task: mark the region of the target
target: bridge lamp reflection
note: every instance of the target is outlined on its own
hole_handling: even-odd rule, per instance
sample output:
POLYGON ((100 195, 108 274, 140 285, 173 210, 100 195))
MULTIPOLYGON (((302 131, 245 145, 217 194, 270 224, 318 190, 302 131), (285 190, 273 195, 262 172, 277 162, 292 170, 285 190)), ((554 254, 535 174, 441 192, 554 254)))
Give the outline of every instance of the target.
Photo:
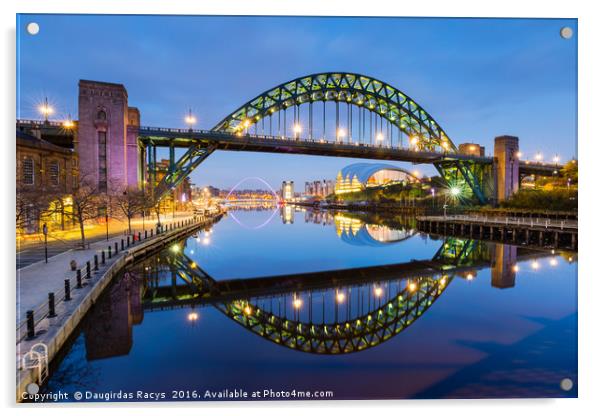
POLYGON ((336 296, 336 301, 339 303, 343 303, 345 300, 345 294, 342 292, 337 291, 336 296))
POLYGON ((550 259, 550 262, 549 262, 551 266, 557 266, 558 264, 558 260, 555 258, 550 259))
POLYGON ((560 160, 560 157, 557 155, 555 155, 553 159, 554 163, 558 164, 560 160))
POLYGON ((210 240, 209 236, 205 236, 203 239, 203 245, 208 245, 210 244, 210 240))
POLYGON ((466 276, 466 278, 468 281, 472 281, 474 279, 474 275, 472 273, 468 273, 466 276))
POLYGON ((187 320, 190 322, 194 322, 198 321, 199 317, 199 314, 196 312, 190 312, 187 316, 187 320))
POLYGON ((301 133, 302 131, 302 126, 299 124, 295 124, 293 127, 293 132, 297 135, 301 133))
POLYGON ((339 128, 337 132, 337 139, 341 139, 345 137, 346 136, 346 132, 345 129, 339 128))
POLYGON ((300 309, 302 307, 303 303, 302 299, 295 297, 293 300, 293 307, 296 309, 300 309))
POLYGON ((535 160, 539 162, 542 161, 543 157, 542 152, 541 154, 540 152, 535 155, 535 160))
POLYGON ((520 267, 518 265, 514 265, 512 269, 515 273, 520 271, 520 267))
POLYGON ((515 154, 515 157, 519 159, 522 157, 522 153, 519 151, 518 150, 515 154))
POLYGON ((381 297, 383 293, 383 289, 381 287, 377 286, 374 289, 374 295, 377 297, 381 297))
POLYGON ((531 261, 531 268, 534 270, 538 270, 540 267, 539 263, 537 261, 533 261, 532 263, 531 261))
POLYGON ((381 142, 382 141, 384 140, 384 137, 382 133, 380 132, 379 132, 376 137, 377 141, 381 142))

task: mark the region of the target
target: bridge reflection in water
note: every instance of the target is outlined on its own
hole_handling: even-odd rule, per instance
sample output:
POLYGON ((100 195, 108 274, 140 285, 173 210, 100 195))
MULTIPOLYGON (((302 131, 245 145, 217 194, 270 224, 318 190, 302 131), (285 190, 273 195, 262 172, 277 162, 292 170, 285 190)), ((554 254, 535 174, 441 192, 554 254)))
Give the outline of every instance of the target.
MULTIPOLYGON (((175 308, 191 308, 188 318, 193 324, 199 317, 199 309, 212 306, 244 328, 272 342, 297 351, 318 354, 347 354, 372 348, 403 332, 429 310, 456 278, 473 280, 480 269, 491 268, 491 285, 500 288, 514 287, 517 262, 551 256, 549 251, 534 251, 512 246, 453 238, 446 238, 432 258, 391 265, 245 279, 215 280, 184 254, 185 241, 127 271, 116 283, 93 311, 84 328, 88 360, 129 353, 132 343, 132 326, 142 321, 144 313, 175 308)), ((343 240, 355 244, 391 244, 413 236, 412 229, 388 229, 383 225, 358 223, 359 218, 337 214, 330 219, 321 214, 320 218, 306 215, 306 221, 337 224, 337 232, 343 240)))

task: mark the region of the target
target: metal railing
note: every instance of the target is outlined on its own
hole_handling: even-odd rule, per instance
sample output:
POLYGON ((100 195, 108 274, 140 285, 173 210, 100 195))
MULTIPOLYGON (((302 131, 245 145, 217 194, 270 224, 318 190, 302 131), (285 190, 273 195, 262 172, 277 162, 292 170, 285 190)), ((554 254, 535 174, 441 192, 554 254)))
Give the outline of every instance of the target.
POLYGON ((26 318, 17 323, 16 332, 16 338, 17 344, 25 339, 31 339, 35 337, 36 333, 35 329, 44 319, 56 316, 56 308, 63 303, 73 301, 73 296, 86 286, 84 283, 91 280, 96 275, 107 269, 119 258, 118 254, 130 247, 155 238, 169 231, 177 230, 195 224, 205 222, 208 218, 201 214, 191 218, 164 225, 143 233, 139 231, 126 236, 126 240, 122 238, 120 243, 115 241, 114 246, 109 245, 87 261, 84 266, 75 270, 72 276, 65 279, 62 287, 48 293, 48 299, 34 308, 26 311, 26 318))
POLYGON ((424 219, 442 219, 445 221, 462 221, 485 224, 508 225, 515 225, 542 228, 540 227, 564 230, 578 230, 578 222, 573 220, 552 220, 547 218, 511 217, 498 217, 471 215, 465 215, 453 214, 455 215, 431 216, 424 219))

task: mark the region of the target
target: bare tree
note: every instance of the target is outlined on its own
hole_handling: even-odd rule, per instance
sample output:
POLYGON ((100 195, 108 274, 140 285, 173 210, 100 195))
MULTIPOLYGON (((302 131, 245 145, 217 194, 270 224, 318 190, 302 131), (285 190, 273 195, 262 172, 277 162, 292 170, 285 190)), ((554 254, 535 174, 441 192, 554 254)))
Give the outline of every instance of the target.
POLYGON ((72 203, 72 209, 65 212, 65 215, 73 220, 80 228, 81 247, 86 249, 85 223, 90 220, 98 217, 100 207, 107 207, 107 204, 104 200, 103 195, 99 192, 98 185, 93 181, 86 178, 81 178, 78 187, 74 189, 71 197, 72 203))
POLYGON ((43 212, 48 210, 50 199, 48 194, 43 190, 31 186, 25 185, 18 181, 16 185, 16 225, 17 229, 25 228, 31 220, 38 222, 43 212))
POLYGON ((128 224, 128 233, 131 234, 131 219, 137 214, 142 212, 145 207, 145 198, 142 191, 135 187, 131 187, 117 194, 113 199, 115 207, 127 218, 128 224))

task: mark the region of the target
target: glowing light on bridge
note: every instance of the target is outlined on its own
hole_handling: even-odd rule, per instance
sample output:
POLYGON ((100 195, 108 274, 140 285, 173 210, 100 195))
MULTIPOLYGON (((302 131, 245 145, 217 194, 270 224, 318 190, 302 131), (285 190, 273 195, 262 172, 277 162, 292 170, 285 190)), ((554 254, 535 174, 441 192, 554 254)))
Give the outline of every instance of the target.
POLYGON ((515 153, 516 158, 520 159, 522 157, 522 153, 519 151, 515 153))
POLYGON ((381 287, 377 286, 374 289, 374 295, 377 297, 381 297, 383 293, 383 289, 381 287))
POLYGON ((408 284, 408 289, 410 292, 414 292, 417 288, 417 287, 416 283, 409 281, 408 284))
POLYGON ((410 139, 410 144, 415 145, 413 146, 417 146, 419 141, 418 137, 416 136, 411 136, 410 139))
POLYGON ((515 273, 520 271, 520 267, 518 265, 514 265, 512 269, 515 273))
POLYGON ((540 152, 539 152, 535 155, 535 159, 537 162, 541 162, 543 159, 543 154, 540 152))
POLYGON ((466 276, 466 278, 468 281, 472 281, 474 279, 474 275, 470 273, 469 272, 466 276))
POLYGON ((532 261, 534 262, 531 262, 531 268, 534 270, 538 270, 540 268, 540 264, 536 261, 532 261))
POLYGON ((73 128, 75 125, 71 118, 70 114, 68 117, 62 124, 64 128, 69 129, 73 128))
POLYGON ((337 132, 337 139, 341 139, 345 137, 346 135, 346 130, 341 128, 339 128, 337 132))
POLYGON ((343 303, 345 300, 345 294, 342 292, 337 291, 336 295, 336 299, 338 303, 343 303))
POLYGON ((199 317, 199 314, 196 312, 190 312, 187 316, 188 321, 190 322, 194 322, 198 321, 199 317))
POLYGON ((302 131, 302 126, 299 124, 295 124, 293 127, 293 132, 297 135, 301 133, 302 131))
POLYGON ((376 137, 377 141, 382 142, 384 139, 383 133, 379 132, 376 137))
POLYGON ((295 297, 293 300, 293 307, 296 309, 300 309, 302 307, 303 303, 302 299, 295 297))
POLYGON ((173 245, 172 245, 170 249, 171 249, 172 252, 177 253, 180 251, 180 246, 176 244, 175 244, 173 245))
POLYGON ((210 240, 209 236, 205 236, 203 240, 203 245, 207 246, 208 245, 210 244, 210 240))
POLYGON ((248 304, 243 310, 246 315, 250 315, 252 314, 252 310, 250 306, 248 304))
POLYGON ((551 266, 557 266, 558 264, 558 260, 555 258, 550 259, 550 262, 549 262, 551 266))
POLYGON ((38 108, 39 112, 44 116, 45 121, 48 121, 49 116, 54 113, 54 109, 49 103, 47 97, 45 97, 44 101, 38 108))
POLYGON ((185 118, 186 125, 187 123, 189 127, 191 130, 193 126, 196 122, 197 121, 195 116, 192 113, 191 109, 189 109, 189 111, 185 118))
POLYGON ((455 197, 459 196, 461 192, 460 188, 456 187, 451 187, 450 190, 450 194, 455 197))
POLYGON ((558 164, 560 161, 560 157, 557 155, 555 155, 553 159, 554 163, 558 164))

